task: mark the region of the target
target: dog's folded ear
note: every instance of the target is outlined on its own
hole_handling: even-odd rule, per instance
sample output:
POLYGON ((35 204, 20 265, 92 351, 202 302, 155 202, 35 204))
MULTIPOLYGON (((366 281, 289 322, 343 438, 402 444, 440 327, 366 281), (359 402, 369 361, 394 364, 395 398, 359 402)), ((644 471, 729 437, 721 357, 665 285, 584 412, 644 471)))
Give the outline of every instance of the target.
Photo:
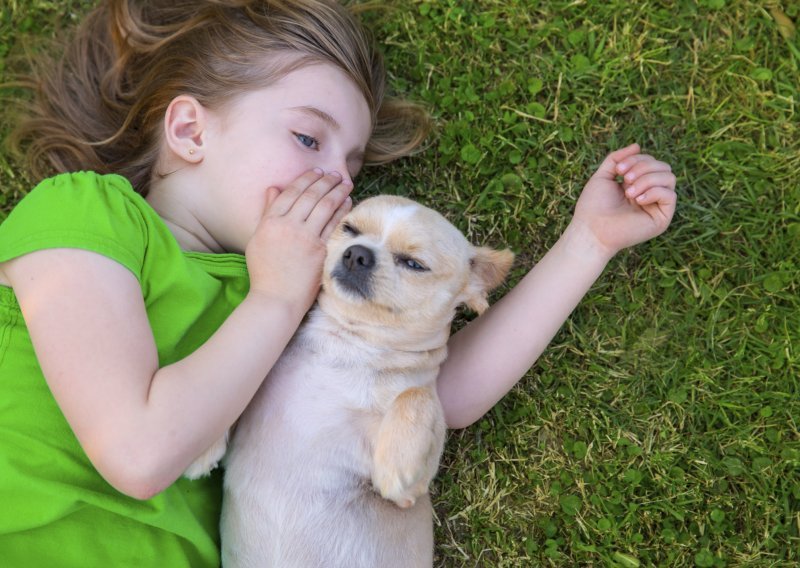
POLYGON ((502 283, 506 277, 512 265, 514 258, 514 253, 509 250, 497 250, 486 247, 475 247, 473 256, 471 260, 471 269, 470 280, 464 291, 463 301, 465 305, 479 314, 488 308, 487 294, 502 283))

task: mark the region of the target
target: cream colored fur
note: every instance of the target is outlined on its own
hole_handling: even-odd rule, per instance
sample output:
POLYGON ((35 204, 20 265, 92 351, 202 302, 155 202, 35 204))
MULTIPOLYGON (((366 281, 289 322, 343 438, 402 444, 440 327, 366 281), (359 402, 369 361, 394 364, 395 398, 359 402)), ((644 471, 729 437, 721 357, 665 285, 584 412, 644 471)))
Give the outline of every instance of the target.
MULTIPOLYGON (((487 306, 486 294, 503 280, 514 258, 510 252, 474 247, 439 214, 404 198, 381 196, 364 201, 350 213, 330 239, 319 300, 241 418, 227 454, 222 522, 223 564, 226 568, 249 567, 311 568, 431 568, 433 560, 433 528, 428 486, 436 473, 445 438, 443 412, 436 393, 435 380, 446 353, 446 344, 456 307, 463 303, 480 312, 487 306)), ((224 451, 225 441, 220 441, 190 471, 194 476, 212 467, 224 451)))

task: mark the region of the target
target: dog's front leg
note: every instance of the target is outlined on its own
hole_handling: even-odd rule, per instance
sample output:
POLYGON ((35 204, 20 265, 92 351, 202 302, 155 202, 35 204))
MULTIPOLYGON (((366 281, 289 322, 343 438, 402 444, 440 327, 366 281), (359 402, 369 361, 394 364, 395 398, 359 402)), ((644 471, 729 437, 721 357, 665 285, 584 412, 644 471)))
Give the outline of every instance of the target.
POLYGON ((226 453, 230 432, 228 429, 223 437, 218 440, 189 466, 184 473, 183 476, 189 479, 196 479, 208 475, 219 463, 226 453))
POLYGON ((442 407, 435 390, 435 385, 407 389, 398 395, 381 422, 374 445, 372 480, 374 486, 383 497, 392 501, 402 508, 411 507, 419 497, 427 492, 429 484, 437 472, 445 438, 446 429, 442 407))

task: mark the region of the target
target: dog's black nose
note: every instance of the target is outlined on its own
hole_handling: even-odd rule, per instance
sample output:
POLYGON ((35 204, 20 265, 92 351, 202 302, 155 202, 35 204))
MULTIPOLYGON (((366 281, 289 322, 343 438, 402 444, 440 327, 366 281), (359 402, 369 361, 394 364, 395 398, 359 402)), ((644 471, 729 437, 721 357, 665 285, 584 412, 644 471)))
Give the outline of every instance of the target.
POLYGON ((333 278, 340 286, 344 290, 366 299, 371 296, 371 285, 376 265, 376 259, 373 251, 367 247, 360 245, 352 245, 343 252, 341 260, 331 274, 333 278))
POLYGON ((370 271, 375 264, 375 258, 373 252, 368 248, 361 245, 352 245, 345 250, 342 257, 342 262, 346 269, 352 272, 359 271, 370 271))

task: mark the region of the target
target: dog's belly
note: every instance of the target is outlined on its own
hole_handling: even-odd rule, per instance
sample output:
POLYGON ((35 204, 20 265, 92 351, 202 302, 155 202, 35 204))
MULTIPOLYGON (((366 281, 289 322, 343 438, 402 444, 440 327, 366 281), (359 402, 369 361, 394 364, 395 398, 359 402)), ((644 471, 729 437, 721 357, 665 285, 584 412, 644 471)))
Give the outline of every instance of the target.
POLYGON ((377 408, 378 401, 371 399, 374 377, 356 376, 357 370, 332 368, 321 356, 292 344, 240 420, 226 459, 225 492, 222 520, 223 564, 227 568, 242 566, 309 568, 385 568, 431 567, 432 563, 432 529, 430 500, 425 495, 410 509, 402 510, 373 492, 371 480, 371 440, 384 409, 377 408))

